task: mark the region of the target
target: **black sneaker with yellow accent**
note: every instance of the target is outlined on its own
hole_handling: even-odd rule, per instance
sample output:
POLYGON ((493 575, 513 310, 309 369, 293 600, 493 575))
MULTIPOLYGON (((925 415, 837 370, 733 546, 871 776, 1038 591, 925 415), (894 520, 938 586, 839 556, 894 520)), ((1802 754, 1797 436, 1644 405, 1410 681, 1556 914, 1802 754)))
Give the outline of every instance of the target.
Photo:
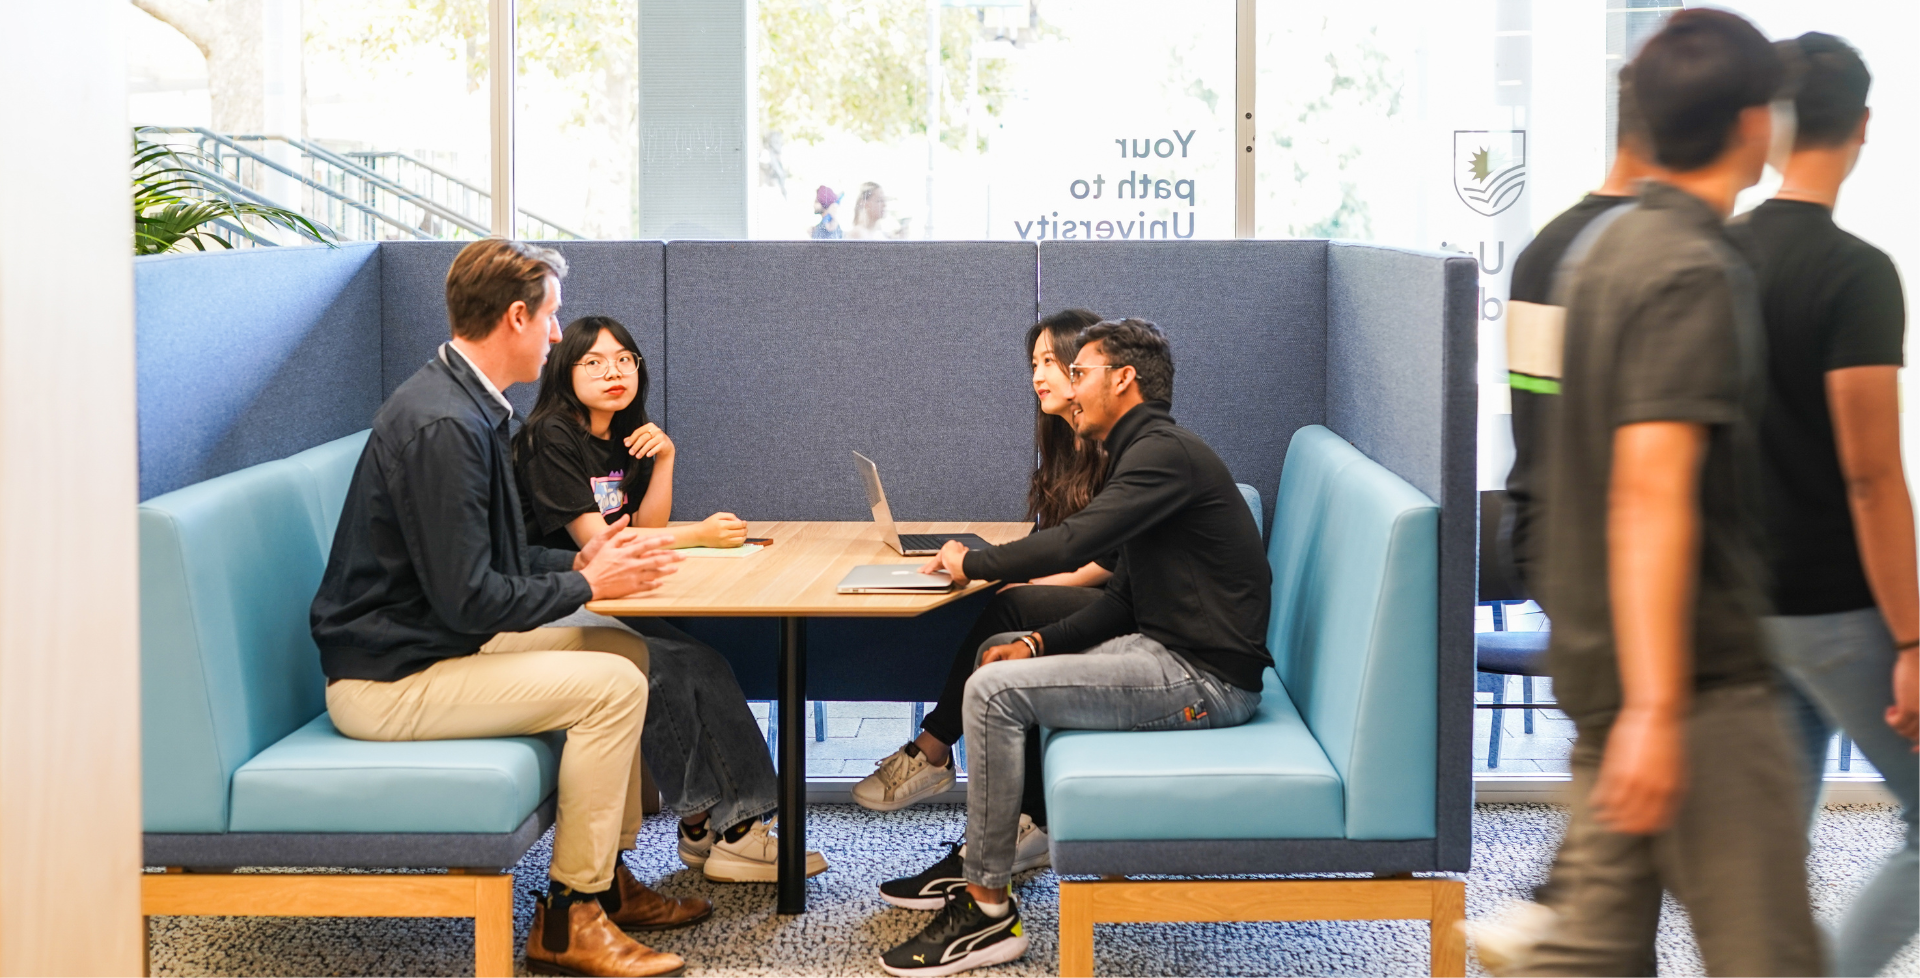
POLYGON ((920 934, 881 956, 879 963, 884 970, 895 976, 947 976, 977 968, 1014 961, 1026 953, 1029 941, 1024 934, 1017 904, 1010 895, 1006 914, 997 918, 986 914, 964 887, 952 892, 941 911, 920 934))
POLYGON ((947 855, 928 869, 914 876, 890 880, 882 883, 879 888, 883 899, 894 906, 914 910, 938 911, 944 908, 949 894, 955 890, 964 891, 966 884, 964 874, 963 843, 950 843, 947 855))

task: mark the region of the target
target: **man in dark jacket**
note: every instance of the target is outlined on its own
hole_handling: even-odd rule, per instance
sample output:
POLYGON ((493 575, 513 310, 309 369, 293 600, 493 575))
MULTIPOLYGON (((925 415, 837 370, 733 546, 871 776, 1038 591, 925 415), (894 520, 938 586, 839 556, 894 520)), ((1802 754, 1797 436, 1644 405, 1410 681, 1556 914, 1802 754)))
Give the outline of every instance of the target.
POLYGON ((1110 462, 1104 486, 1087 506, 1061 524, 1009 544, 974 553, 952 542, 925 569, 950 573, 956 583, 979 579, 1026 580, 1079 567, 1101 555, 1120 554, 1113 576, 1096 602, 1036 631, 991 637, 966 688, 962 721, 969 749, 968 844, 919 877, 889 882, 882 889, 946 888, 945 908, 921 934, 884 955, 880 964, 893 975, 939 974, 1013 960, 1027 947, 1009 890, 1020 812, 1027 731, 1034 727, 1127 731, 1223 728, 1245 723, 1259 706, 1263 671, 1273 663, 1265 644, 1272 582, 1256 525, 1226 466, 1200 438, 1175 424, 1169 413, 1174 365, 1166 339, 1152 323, 1130 318, 1089 327, 1069 373, 1079 435, 1105 443, 1110 462))
POLYGON ((312 630, 328 680, 327 703, 333 724, 351 738, 386 741, 474 738, 569 731, 558 775, 558 808, 549 894, 540 902, 526 951, 530 968, 565 974, 641 976, 677 973, 683 960, 633 941, 620 928, 655 929, 693 923, 711 913, 707 900, 667 900, 639 883, 617 854, 632 847, 641 821, 639 739, 647 704, 646 646, 637 635, 612 628, 540 628, 594 598, 624 596, 652 589, 679 557, 663 549, 671 538, 627 532, 624 517, 576 553, 527 545, 507 440, 512 409, 500 390, 538 377, 550 343, 559 340, 556 315, 566 263, 552 250, 492 237, 468 246, 455 259, 446 282, 453 339, 383 404, 351 482, 325 574, 311 609, 312 630))

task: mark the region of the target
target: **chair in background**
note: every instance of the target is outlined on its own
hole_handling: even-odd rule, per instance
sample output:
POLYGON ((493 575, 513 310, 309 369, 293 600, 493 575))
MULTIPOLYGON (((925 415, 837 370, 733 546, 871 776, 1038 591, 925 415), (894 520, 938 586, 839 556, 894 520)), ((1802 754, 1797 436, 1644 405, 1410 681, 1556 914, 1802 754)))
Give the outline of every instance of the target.
POLYGON ((1494 631, 1476 633, 1476 692, 1492 693, 1493 702, 1475 707, 1493 711, 1487 757, 1489 769, 1498 769, 1503 725, 1501 710, 1522 708, 1524 733, 1533 734, 1534 707, 1533 679, 1548 675, 1545 659, 1551 631, 1516 632, 1507 630, 1506 606, 1530 601, 1512 568, 1506 532, 1507 494, 1503 491, 1483 491, 1480 495, 1480 549, 1478 603, 1490 606, 1494 631), (1514 675, 1522 678, 1523 703, 1506 704, 1507 680, 1514 675))

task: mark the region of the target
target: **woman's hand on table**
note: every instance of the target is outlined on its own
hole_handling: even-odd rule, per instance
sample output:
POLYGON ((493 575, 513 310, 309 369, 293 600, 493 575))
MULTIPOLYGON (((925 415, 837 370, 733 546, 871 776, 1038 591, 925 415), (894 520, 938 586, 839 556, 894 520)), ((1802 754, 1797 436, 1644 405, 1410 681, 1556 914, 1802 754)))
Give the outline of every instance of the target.
POLYGON ((630 454, 637 458, 651 458, 657 461, 668 461, 673 458, 676 450, 674 444, 664 431, 652 422, 641 426, 627 436, 624 442, 630 454))
POLYGON ((699 531, 694 535, 699 546, 725 549, 739 547, 746 541, 748 524, 731 512, 718 512, 709 516, 699 524, 699 531))

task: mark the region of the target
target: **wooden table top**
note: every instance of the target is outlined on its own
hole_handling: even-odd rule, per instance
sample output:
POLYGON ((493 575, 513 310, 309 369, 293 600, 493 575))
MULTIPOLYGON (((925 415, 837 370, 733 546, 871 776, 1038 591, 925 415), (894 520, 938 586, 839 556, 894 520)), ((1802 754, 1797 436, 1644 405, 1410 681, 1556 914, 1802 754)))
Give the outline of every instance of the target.
MULTIPOLYGON (((747 536, 773 539, 775 543, 756 553, 740 557, 688 557, 656 590, 639 596, 588 602, 588 610, 611 616, 799 617, 913 617, 986 587, 990 582, 973 582, 964 588, 932 595, 837 594, 836 587, 852 567, 865 564, 924 564, 926 557, 904 558, 882 541, 873 522, 751 521, 747 536)), ((1021 538, 1032 529, 1028 523, 944 522, 897 524, 901 533, 973 533, 997 545, 1021 538)))

